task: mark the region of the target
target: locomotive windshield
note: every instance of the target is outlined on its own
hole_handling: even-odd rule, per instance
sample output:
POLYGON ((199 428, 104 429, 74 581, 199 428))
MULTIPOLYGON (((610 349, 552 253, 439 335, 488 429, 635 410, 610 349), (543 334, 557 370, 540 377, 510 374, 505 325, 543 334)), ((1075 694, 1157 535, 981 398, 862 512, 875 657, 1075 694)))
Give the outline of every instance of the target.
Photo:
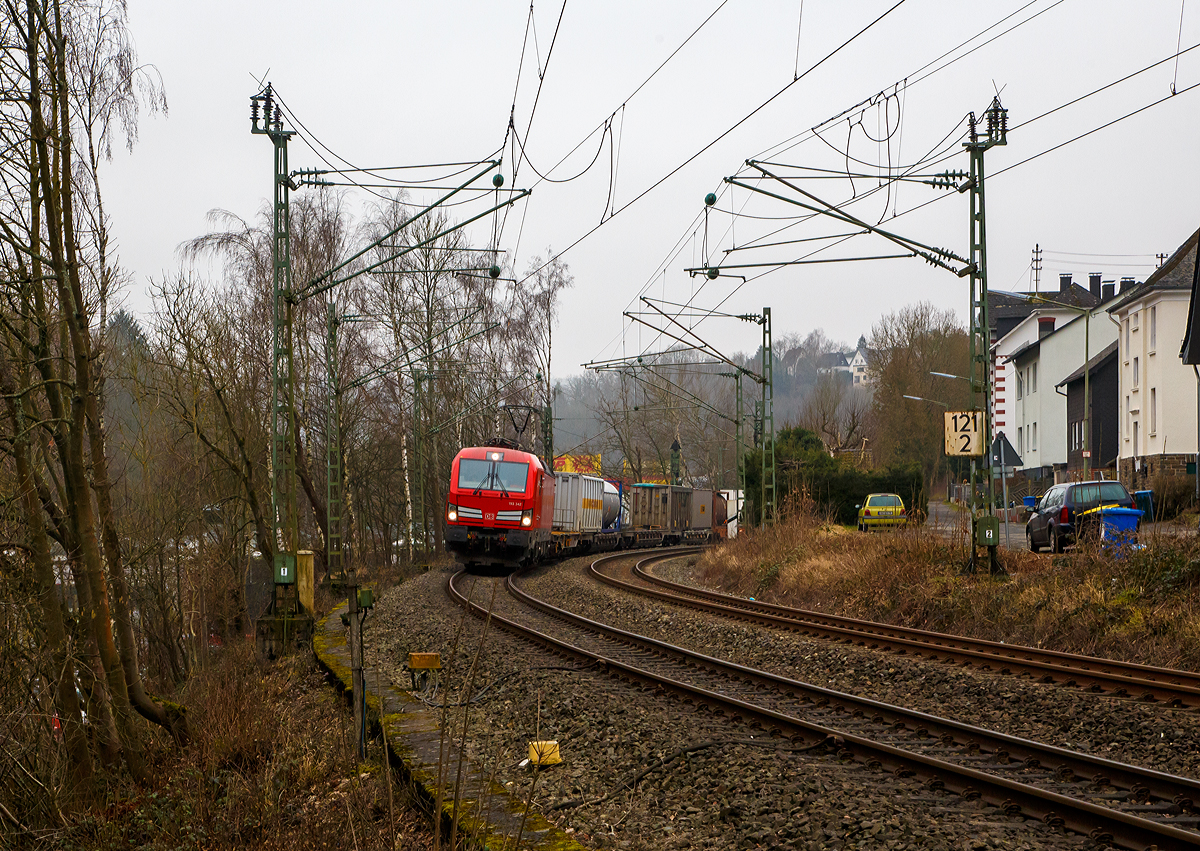
POLYGON ((458 489, 476 492, 491 491, 514 494, 522 494, 526 492, 529 468, 528 463, 461 458, 459 464, 458 489))

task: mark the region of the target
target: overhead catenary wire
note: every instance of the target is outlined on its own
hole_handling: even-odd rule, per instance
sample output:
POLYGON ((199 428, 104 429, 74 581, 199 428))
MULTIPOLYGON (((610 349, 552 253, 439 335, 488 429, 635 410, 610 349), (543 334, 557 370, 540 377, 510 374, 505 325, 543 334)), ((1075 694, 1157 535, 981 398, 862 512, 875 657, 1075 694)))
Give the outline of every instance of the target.
MULTIPOLYGON (((1173 98, 1200 87, 1200 83, 1195 83, 1175 93, 1146 104, 1104 124, 1087 131, 1011 165, 991 173, 988 179, 993 179, 1020 166, 1024 165, 1074 142, 1082 139, 1173 98)), ((784 267, 774 267, 756 275, 750 276, 739 284, 723 299, 718 303, 717 307, 721 306, 747 285, 784 267)), ((898 218, 953 196, 941 195, 919 204, 900 213, 894 218, 898 218)))
MULTIPOLYGON (((1087 98, 1095 95, 1124 81, 1137 76, 1159 65, 1187 52, 1196 46, 1185 49, 1177 49, 1176 53, 1164 59, 1146 66, 1146 67, 1104 85, 1086 94, 1072 100, 1012 128, 1014 130, 1020 127, 1026 126, 1038 120, 1061 110, 1069 106, 1087 98)), ((1066 141, 1015 164, 991 175, 994 177, 1011 169, 1044 155, 1073 142, 1086 137, 1104 128, 1123 120, 1162 102, 1170 97, 1169 96, 1139 108, 1123 115, 1112 121, 1067 140, 1066 141)), ((902 212, 893 207, 893 218, 909 213, 949 196, 940 196, 937 198, 931 199, 908 210, 902 212)), ((744 281, 735 288, 734 292, 740 290, 748 283, 756 279, 772 272, 776 271, 780 267, 775 267, 766 271, 744 281)), ((1194 87, 1191 86, 1181 91, 1176 91, 1171 95, 1185 93, 1194 87)), ((1022 25, 1033 18, 1029 18, 1006 31, 1009 32, 1017 26, 1022 25)), ((721 300, 720 304, 726 303, 732 295, 732 294, 721 300)), ((1050 9, 1046 9, 1036 14, 1038 15, 1043 14, 1050 9)), ((1027 4, 1023 9, 1033 4, 1027 4)), ((702 289, 705 282, 701 282, 702 289)))
MULTIPOLYGON (((844 49, 905 3, 908 0, 898 0, 894 4, 837 46, 794 79, 785 85, 702 147, 649 186, 622 207, 614 210, 611 216, 584 233, 555 256, 560 256, 581 243, 618 214, 629 208, 652 192, 755 115, 764 109, 793 87, 798 82, 844 49)), ((527 274, 522 280, 526 280, 546 265, 545 263, 527 274)))
MULTIPOLYGON (((954 47, 902 78, 906 91, 909 86, 914 85, 944 70, 969 55, 1032 21, 1064 2, 1064 0, 1056 0, 1050 6, 1019 22, 968 51, 931 71, 923 76, 918 76, 924 71, 1032 6, 1041 0, 1031 0, 1023 6, 961 42, 954 47)), ((761 159, 773 151, 777 154, 785 152, 795 146, 787 147, 794 142, 798 144, 815 129, 831 125, 860 108, 871 105, 890 88, 901 81, 896 82, 817 124, 756 154, 752 159, 761 159)))
MULTIPOLYGON (((622 134, 623 130, 624 109, 654 78, 711 20, 727 4, 728 0, 722 0, 715 9, 627 96, 623 99, 620 105, 610 113, 604 119, 552 166, 545 172, 550 175, 580 149, 591 138, 598 132, 606 129, 619 110, 622 114, 622 134)), ((525 219, 525 211, 522 212, 521 223, 516 243, 519 247, 525 219)), ((510 125, 506 132, 506 140, 515 128, 512 124, 512 116, 510 116, 510 125)), ((500 229, 502 233, 507 224, 507 213, 503 219, 500 229)), ((517 156, 514 149, 514 181, 517 156)), ((536 181, 531 189, 538 186, 536 181)), ((529 135, 527 129, 526 142, 529 135)))

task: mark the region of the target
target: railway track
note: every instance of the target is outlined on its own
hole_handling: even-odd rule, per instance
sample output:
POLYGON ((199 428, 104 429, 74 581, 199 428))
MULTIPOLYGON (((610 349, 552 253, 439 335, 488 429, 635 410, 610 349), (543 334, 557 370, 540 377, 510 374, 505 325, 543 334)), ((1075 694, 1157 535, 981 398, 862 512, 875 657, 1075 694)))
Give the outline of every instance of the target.
MULTIPOLYGON (((1097 841, 1134 849, 1200 848, 1200 820, 1193 803, 1200 800, 1200 782, 1067 750, 812 685, 717 659, 588 620, 530 596, 510 577, 507 583, 509 595, 489 606, 469 599, 459 588, 463 574, 456 574, 447 582, 449 595, 481 617, 490 616, 492 624, 552 648, 557 653, 597 664, 609 672, 644 687, 671 691, 698 709, 757 724, 768 731, 811 742, 824 741, 846 757, 904 775, 921 775, 932 788, 985 800, 1011 815, 1022 814, 1090 836, 1097 841)), ((644 557, 639 565, 679 555, 675 552, 644 557)), ((632 557, 623 554, 596 559, 595 566, 632 557)))
POLYGON ((631 569, 638 582, 626 581, 601 569, 597 562, 588 569, 595 579, 623 590, 757 624, 787 629, 809 637, 816 637, 929 659, 965 663, 1006 675, 1023 673, 1044 682, 1076 687, 1099 694, 1192 709, 1200 707, 1200 674, 1139 664, 890 625, 777 605, 672 582, 657 576, 640 563, 631 569))

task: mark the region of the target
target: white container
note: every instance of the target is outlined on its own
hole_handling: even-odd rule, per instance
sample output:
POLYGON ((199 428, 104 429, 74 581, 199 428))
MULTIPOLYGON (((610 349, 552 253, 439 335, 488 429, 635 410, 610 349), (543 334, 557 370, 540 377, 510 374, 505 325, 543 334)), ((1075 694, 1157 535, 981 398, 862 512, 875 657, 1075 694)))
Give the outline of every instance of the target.
POLYGON ((580 533, 599 532, 603 527, 604 499, 604 479, 571 472, 555 472, 556 479, 553 530, 557 532, 580 533))
POLYGON ((605 529, 612 528, 620 516, 621 512, 621 495, 619 489, 610 482, 604 481, 604 497, 603 524, 605 529))

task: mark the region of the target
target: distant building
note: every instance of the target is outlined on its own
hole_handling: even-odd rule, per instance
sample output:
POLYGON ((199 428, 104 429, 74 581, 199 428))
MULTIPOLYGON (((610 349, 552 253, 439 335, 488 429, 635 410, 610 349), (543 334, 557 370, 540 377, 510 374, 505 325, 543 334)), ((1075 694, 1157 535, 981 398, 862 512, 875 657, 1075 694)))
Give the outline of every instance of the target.
POLYGON ((829 352, 819 356, 817 360, 817 373, 821 375, 832 374, 839 374, 850 375, 850 366, 845 356, 842 352, 829 352))
POLYGON ((780 361, 780 367, 790 378, 811 381, 814 376, 833 374, 846 377, 847 383, 854 385, 864 385, 872 383, 868 365, 869 352, 865 336, 860 336, 855 349, 847 352, 834 351, 823 353, 817 356, 814 363, 806 357, 803 347, 795 347, 784 354, 780 361))
POLYGON ((872 378, 868 370, 868 351, 865 337, 860 336, 855 351, 844 354, 852 379, 852 385, 864 385, 872 383, 872 378))

